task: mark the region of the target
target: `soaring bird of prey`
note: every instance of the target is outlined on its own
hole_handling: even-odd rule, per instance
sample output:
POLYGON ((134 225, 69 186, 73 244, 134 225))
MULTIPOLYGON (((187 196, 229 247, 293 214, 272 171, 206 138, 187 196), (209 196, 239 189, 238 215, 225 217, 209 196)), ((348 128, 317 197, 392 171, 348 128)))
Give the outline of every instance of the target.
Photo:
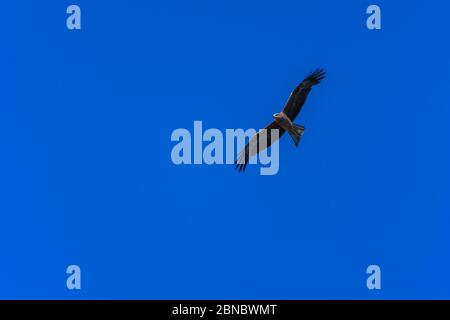
POLYGON ((306 76, 306 77, 291 93, 282 111, 273 115, 274 121, 265 128, 256 133, 240 153, 235 163, 237 171, 244 171, 251 157, 270 146, 277 139, 272 139, 272 130, 278 130, 278 138, 281 137, 286 130, 292 138, 297 148, 300 139, 304 133, 305 127, 298 125, 293 122, 301 110, 312 87, 320 83, 325 77, 325 73, 324 69, 317 69, 306 76), (267 143, 264 143, 259 147, 260 141, 265 141, 262 139, 266 139, 267 143))

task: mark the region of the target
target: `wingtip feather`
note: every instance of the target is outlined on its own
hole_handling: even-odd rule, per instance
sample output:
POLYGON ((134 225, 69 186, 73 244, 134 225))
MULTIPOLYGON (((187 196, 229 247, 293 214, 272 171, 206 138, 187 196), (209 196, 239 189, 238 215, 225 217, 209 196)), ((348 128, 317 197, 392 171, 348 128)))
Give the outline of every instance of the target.
POLYGON ((325 78, 326 74, 325 69, 321 68, 317 68, 308 75, 305 79, 305 81, 310 81, 312 86, 318 84, 325 78))

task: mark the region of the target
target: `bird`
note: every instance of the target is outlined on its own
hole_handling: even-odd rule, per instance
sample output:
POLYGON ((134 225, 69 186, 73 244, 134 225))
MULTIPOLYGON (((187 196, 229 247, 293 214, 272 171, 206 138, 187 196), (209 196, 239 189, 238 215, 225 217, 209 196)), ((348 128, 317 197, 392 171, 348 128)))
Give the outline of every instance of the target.
POLYGON ((320 83, 325 77, 325 70, 322 68, 318 68, 307 75, 304 79, 291 93, 284 107, 280 112, 273 114, 274 120, 267 126, 254 135, 239 154, 235 162, 236 168, 239 172, 244 171, 249 162, 249 159, 263 150, 267 148, 278 139, 287 131, 293 140, 296 147, 297 147, 306 127, 293 123, 301 110, 310 92, 312 87, 320 83), (274 135, 274 139, 272 139, 272 130, 278 130, 278 136, 274 135), (264 139, 267 139, 265 143, 260 147, 260 141, 264 141, 264 139))

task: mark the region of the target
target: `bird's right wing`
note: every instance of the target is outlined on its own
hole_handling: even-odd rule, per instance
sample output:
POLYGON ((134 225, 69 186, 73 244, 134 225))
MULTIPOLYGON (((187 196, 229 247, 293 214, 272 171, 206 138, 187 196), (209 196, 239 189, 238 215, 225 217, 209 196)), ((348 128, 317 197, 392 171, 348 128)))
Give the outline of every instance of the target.
POLYGON ((283 110, 283 111, 289 118, 292 122, 296 118, 304 104, 308 95, 311 90, 312 86, 319 84, 325 77, 325 73, 324 69, 318 69, 309 74, 292 92, 283 110))
POLYGON ((278 130, 278 139, 286 131, 279 126, 277 122, 273 120, 273 122, 263 129, 256 133, 239 154, 238 158, 235 162, 236 166, 236 170, 240 171, 244 171, 251 157, 257 154, 272 145, 277 139, 273 139, 272 130, 278 130), (263 141, 268 141, 261 146, 259 145, 263 141))

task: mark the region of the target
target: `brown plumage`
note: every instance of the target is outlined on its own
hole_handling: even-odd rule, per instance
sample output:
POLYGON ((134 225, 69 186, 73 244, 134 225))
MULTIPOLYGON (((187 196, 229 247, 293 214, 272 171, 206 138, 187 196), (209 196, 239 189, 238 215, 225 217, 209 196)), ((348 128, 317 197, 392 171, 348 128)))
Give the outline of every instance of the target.
POLYGON ((325 73, 324 69, 318 69, 306 76, 306 77, 292 92, 282 111, 274 115, 275 120, 266 127, 255 134, 240 153, 235 163, 237 171, 244 171, 251 157, 262 151, 277 140, 272 138, 274 135, 271 130, 279 130, 278 138, 283 135, 285 131, 288 131, 297 146, 300 139, 303 133, 304 127, 294 124, 293 122, 301 110, 312 87, 320 83, 325 77, 325 73), (259 143, 260 139, 267 139, 267 144, 260 148, 259 143))

